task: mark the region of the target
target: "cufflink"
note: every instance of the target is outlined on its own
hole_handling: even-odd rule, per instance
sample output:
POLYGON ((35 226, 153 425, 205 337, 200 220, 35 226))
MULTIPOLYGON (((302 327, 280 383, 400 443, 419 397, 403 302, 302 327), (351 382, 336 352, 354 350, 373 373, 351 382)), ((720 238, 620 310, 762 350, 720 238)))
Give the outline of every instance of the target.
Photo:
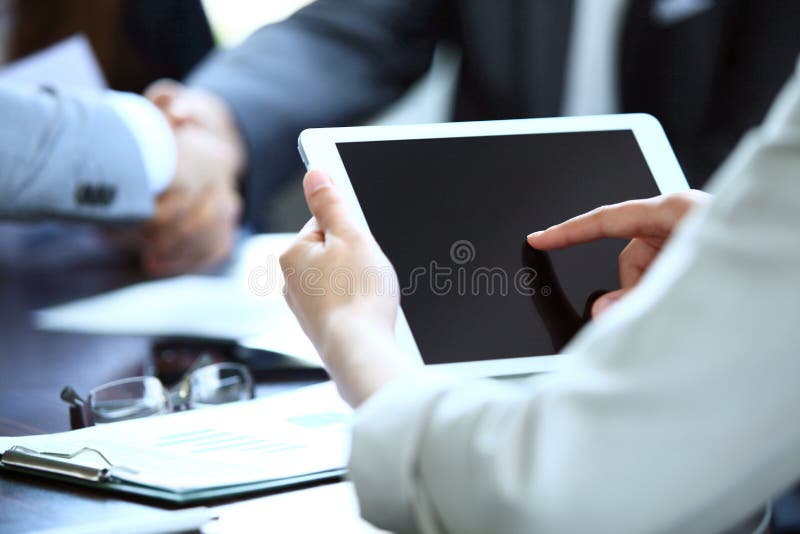
POLYGON ((99 184, 97 185, 84 184, 77 187, 75 191, 75 202, 80 205, 85 205, 106 206, 112 203, 116 194, 116 186, 99 184))

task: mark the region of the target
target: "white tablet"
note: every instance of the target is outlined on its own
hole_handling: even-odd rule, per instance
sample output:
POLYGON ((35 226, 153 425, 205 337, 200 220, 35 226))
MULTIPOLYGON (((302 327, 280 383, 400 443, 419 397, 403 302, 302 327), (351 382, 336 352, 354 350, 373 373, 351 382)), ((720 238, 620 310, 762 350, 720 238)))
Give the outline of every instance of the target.
POLYGON ((620 240, 608 240, 548 253, 533 251, 526 243, 526 235, 602 205, 689 189, 683 173, 659 123, 651 115, 623 115, 402 126, 313 129, 302 132, 298 145, 307 168, 328 171, 346 196, 359 221, 367 225, 395 267, 400 285, 402 311, 396 327, 401 344, 427 364, 443 366, 460 374, 480 376, 514 375, 552 370, 559 365, 561 349, 586 321, 586 310, 600 292, 618 288, 617 256, 626 243, 620 240))

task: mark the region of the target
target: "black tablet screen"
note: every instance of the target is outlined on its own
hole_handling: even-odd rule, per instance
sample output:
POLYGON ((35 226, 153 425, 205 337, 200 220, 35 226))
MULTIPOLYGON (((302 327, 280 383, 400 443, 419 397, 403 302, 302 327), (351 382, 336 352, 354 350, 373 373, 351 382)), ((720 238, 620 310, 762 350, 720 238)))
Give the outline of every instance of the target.
POLYGON ((534 251, 525 244, 526 235, 607 203, 658 195, 659 191, 632 131, 626 130, 460 138, 338 143, 338 149, 371 229, 397 271, 402 292, 401 304, 426 364, 551 354, 558 352, 584 323, 586 305, 600 291, 618 288, 617 256, 626 242, 610 240, 548 253, 534 251))

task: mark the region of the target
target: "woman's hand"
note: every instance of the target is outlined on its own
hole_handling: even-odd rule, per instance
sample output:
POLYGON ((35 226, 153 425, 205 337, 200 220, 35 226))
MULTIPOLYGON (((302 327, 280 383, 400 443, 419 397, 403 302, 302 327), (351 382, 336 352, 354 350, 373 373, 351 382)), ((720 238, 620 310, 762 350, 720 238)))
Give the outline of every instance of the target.
POLYGON ((601 207, 540 232, 536 232, 528 236, 529 245, 541 250, 559 249, 605 238, 626 238, 631 240, 619 256, 619 272, 621 289, 606 294, 595 301, 592 308, 592 315, 596 317, 627 294, 639 281, 661 250, 676 226, 691 208, 709 201, 711 195, 697 190, 668 194, 644 200, 636 200, 601 207))
POLYGON ((393 268, 371 235, 354 221, 340 193, 326 174, 313 170, 304 178, 304 192, 313 217, 305 226, 292 246, 281 256, 281 264, 286 282, 286 299, 306 333, 314 344, 345 399, 356 407, 384 384, 414 366, 413 358, 399 350, 394 335, 399 299, 399 285, 393 268))

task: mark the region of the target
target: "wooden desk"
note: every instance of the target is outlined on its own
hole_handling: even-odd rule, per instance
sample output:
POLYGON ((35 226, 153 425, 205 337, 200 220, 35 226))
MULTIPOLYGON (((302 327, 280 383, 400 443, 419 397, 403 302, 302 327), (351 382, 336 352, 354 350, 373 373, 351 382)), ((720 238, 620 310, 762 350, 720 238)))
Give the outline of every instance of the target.
POLYGON ((69 430, 66 406, 59 398, 60 389, 67 384, 84 393, 95 386, 117 378, 139 375, 148 361, 151 340, 145 338, 113 337, 39 332, 33 328, 31 312, 41 307, 123 286, 141 280, 138 271, 120 258, 107 258, 98 263, 77 261, 60 265, 31 265, 21 271, 8 266, 0 267, 0 434, 11 435, 52 432, 69 430))
MULTIPOLYGON (((119 378, 141 374, 150 359, 151 339, 48 333, 34 330, 30 313, 34 309, 116 288, 141 280, 141 276, 128 260, 93 258, 89 261, 49 262, 45 265, 26 265, 24 269, 0 265, 0 435, 20 435, 69 431, 67 407, 58 397, 63 385, 71 385, 82 394, 97 385, 119 378)), ((325 531, 366 532, 375 531, 358 518, 357 508, 351 486, 347 482, 225 503, 219 507, 221 520, 209 526, 208 532, 281 531, 325 531)), ((0 479, 0 532, 24 532, 34 529, 61 527, 139 514, 146 510, 167 509, 153 504, 76 488, 71 486, 28 479, 12 474, 4 474, 0 479)), ((319 381, 308 377, 292 380, 284 373, 280 379, 258 384, 257 392, 266 394, 319 381)))

